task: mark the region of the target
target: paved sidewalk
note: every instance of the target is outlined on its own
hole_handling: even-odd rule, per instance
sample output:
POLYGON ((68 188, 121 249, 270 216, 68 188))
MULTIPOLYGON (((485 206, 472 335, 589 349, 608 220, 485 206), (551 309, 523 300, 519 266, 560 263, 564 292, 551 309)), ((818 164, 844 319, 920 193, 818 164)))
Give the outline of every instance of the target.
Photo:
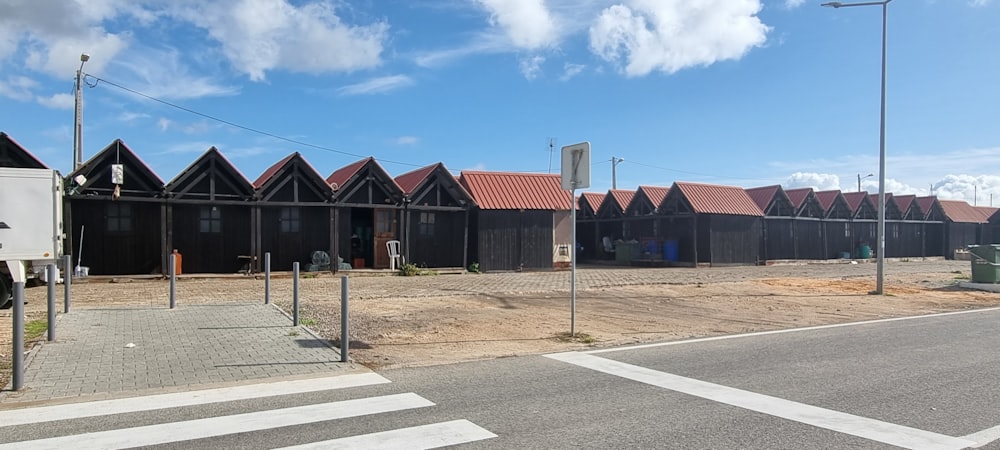
POLYGON ((139 307, 106 309, 78 309, 61 316, 57 322, 57 341, 44 343, 27 357, 24 387, 20 392, 0 392, 0 403, 7 404, 86 396, 119 397, 151 390, 171 390, 198 385, 235 383, 274 377, 320 375, 357 370, 352 364, 340 362, 340 353, 302 327, 293 327, 291 319, 272 305, 239 303, 221 305, 179 305, 176 309, 139 307))

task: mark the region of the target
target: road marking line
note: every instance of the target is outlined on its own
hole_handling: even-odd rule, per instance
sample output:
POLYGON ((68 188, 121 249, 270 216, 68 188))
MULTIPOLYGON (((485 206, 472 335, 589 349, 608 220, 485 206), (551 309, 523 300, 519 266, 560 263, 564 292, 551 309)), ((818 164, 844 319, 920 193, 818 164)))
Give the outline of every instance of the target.
POLYGON ((9 426, 144 411, 222 402, 347 388, 388 383, 392 382, 376 373, 361 373, 331 377, 283 381, 250 385, 128 398, 8 410, 0 410, 0 426, 9 426))
POLYGON ((694 396, 814 426, 906 448, 929 449, 958 449, 965 448, 976 443, 971 441, 813 406, 680 376, 582 353, 570 352, 544 355, 549 358, 651 385, 694 396))
POLYGON ((965 436, 962 438, 973 441, 977 444, 970 446, 973 448, 979 448, 989 444, 999 439, 1000 439, 1000 426, 996 426, 979 432, 965 436))
POLYGON ((97 432, 5 444, 0 444, 0 449, 50 449, 54 450, 70 448, 127 448, 162 444, 306 424, 415 408, 434 406, 432 402, 412 393, 398 394, 248 413, 97 432))
POLYGON ((362 448, 367 449, 430 449, 494 438, 498 436, 465 419, 407 428, 318 442, 283 448, 277 450, 299 450, 354 449, 362 448))
POLYGON ((584 351, 581 353, 592 354, 609 353, 614 352, 635 350, 668 346, 689 344, 732 339, 790 333, 811 331, 856 326, 891 322, 911 320, 933 318, 946 316, 986 312, 999 311, 1000 307, 992 307, 980 309, 930 314, 924 315, 879 319, 864 321, 785 329, 721 336, 655 343, 584 351))

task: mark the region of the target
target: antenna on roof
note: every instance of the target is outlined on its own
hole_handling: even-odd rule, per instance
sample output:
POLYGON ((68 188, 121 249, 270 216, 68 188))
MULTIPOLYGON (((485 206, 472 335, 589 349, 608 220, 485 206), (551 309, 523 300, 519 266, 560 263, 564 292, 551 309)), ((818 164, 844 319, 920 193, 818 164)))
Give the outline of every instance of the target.
POLYGON ((550 136, 548 145, 550 153, 549 164, 548 173, 551 174, 552 164, 552 160, 554 149, 556 139, 551 137, 550 136))

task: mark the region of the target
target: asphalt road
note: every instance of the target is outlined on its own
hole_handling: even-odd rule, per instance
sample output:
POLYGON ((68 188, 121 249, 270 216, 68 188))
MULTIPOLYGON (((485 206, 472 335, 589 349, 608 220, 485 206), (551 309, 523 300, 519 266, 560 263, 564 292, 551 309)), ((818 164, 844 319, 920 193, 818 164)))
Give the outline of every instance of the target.
MULTIPOLYGON (((180 406, 171 399, 144 399, 142 410, 84 418, 6 426, 0 415, 0 442, 23 441, 64 436, 80 448, 88 448, 85 440, 107 430, 139 437, 138 444, 164 442, 149 448, 277 448, 443 423, 444 432, 468 448, 789 448, 957 448, 988 443, 984 448, 1000 448, 1000 392, 996 387, 1000 376, 1000 309, 684 342, 594 352, 511 358, 450 365, 384 371, 355 386, 279 394, 264 392, 270 387, 252 386, 239 401, 222 392, 218 402, 180 406), (186 441, 191 430, 207 430, 207 437, 186 441), (385 413, 367 409, 372 398, 378 398, 385 413)), ((423 445, 434 432, 427 427, 400 441, 337 441, 348 447, 368 447, 394 442, 407 449, 423 445)), ((52 411, 33 411, 39 417, 57 418, 52 411)), ((46 441, 35 441, 25 445, 36 449, 46 441)), ((329 442, 316 448, 334 448, 329 442)))

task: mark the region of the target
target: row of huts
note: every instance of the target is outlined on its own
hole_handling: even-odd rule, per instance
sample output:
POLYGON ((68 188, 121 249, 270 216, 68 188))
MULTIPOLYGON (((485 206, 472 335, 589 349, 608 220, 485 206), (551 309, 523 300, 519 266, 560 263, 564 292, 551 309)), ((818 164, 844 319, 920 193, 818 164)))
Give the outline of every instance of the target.
MULTIPOLYGON (((866 193, 814 192, 810 189, 783 190, 779 185, 753 189, 675 181, 670 187, 639 186, 635 191, 612 190, 605 194, 584 193, 574 201, 561 187, 559 175, 465 171, 456 177, 440 162, 392 178, 374 158, 365 158, 323 176, 297 152, 280 160, 250 182, 214 146, 166 183, 123 142, 117 139, 67 176, 64 214, 65 248, 95 275, 163 273, 174 249, 182 254, 184 273, 232 273, 248 266, 259 271, 264 253, 270 253, 272 270, 290 270, 294 261, 309 266, 317 252, 326 252, 337 266, 337 256, 353 268, 389 268, 388 241, 399 240, 404 261, 431 268, 464 268, 475 262, 484 271, 548 269, 569 266, 571 247, 571 208, 576 204, 579 260, 610 260, 624 246, 636 246, 632 261, 684 265, 746 265, 781 259, 828 259, 851 255, 865 243, 875 248, 876 198, 866 193)), ((886 257, 950 256, 955 249, 1000 238, 1000 217, 994 209, 928 197, 886 196, 886 257)), ((47 168, 44 164, 5 133, 0 132, 0 167, 47 168)))

